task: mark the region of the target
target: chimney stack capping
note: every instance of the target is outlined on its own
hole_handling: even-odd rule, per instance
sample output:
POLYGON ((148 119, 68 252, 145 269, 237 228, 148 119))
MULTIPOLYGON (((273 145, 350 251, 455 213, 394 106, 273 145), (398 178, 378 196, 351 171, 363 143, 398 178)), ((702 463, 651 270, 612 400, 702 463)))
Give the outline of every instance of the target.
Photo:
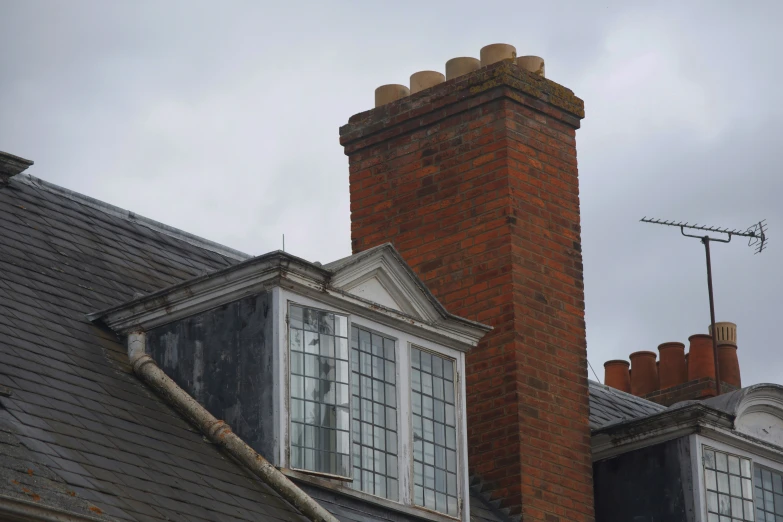
POLYGON ((472 57, 456 57, 449 60, 445 63, 445 75, 435 71, 419 71, 410 76, 410 89, 398 84, 382 85, 375 90, 375 104, 376 108, 427 89, 436 85, 473 72, 481 68, 502 61, 510 61, 520 69, 545 78, 545 66, 543 58, 533 55, 517 57, 516 48, 509 44, 497 43, 484 46, 480 51, 480 60, 472 57))

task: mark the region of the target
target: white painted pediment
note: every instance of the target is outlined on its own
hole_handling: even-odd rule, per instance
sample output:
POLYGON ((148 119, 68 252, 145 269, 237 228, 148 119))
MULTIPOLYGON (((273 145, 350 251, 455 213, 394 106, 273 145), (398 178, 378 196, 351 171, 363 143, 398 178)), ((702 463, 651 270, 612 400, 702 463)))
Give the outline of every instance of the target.
MULTIPOLYGON (((433 322, 441 319, 442 314, 438 309, 439 304, 424 288, 424 286, 405 264, 391 246, 384 245, 368 251, 366 255, 360 254, 334 263, 334 273, 331 283, 332 287, 381 306, 404 313, 420 320, 433 322)), ((332 269, 330 265, 326 267, 332 269)))
POLYGON ((378 275, 375 275, 365 280, 352 285, 343 287, 342 289, 354 295, 362 298, 382 305, 388 308, 399 311, 404 312, 404 306, 397 302, 381 281, 378 275))

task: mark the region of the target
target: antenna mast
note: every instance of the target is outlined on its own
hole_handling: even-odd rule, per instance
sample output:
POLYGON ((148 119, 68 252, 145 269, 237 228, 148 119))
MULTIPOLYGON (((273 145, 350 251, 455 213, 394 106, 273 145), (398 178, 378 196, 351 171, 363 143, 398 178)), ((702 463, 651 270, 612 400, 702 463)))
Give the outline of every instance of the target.
POLYGON ((639 221, 647 223, 679 227, 683 236, 700 239, 705 247, 711 325, 711 333, 713 348, 717 395, 721 395, 721 386, 720 371, 718 361, 717 342, 715 328, 715 318, 710 249, 710 242, 730 243, 732 236, 745 237, 749 238, 748 246, 754 247, 754 254, 759 254, 766 248, 768 239, 766 235, 767 226, 764 219, 745 230, 731 229, 678 222, 661 220, 644 217, 639 221), (727 235, 723 238, 710 237, 709 235, 698 235, 685 233, 685 229, 717 233, 727 235))

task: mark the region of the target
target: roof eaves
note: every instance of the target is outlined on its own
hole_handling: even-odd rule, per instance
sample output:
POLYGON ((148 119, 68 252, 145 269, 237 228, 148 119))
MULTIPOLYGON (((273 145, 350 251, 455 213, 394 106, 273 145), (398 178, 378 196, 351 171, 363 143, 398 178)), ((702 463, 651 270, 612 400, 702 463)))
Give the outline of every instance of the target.
POLYGON ((295 276, 316 288, 325 288, 332 273, 315 264, 281 251, 274 251, 216 271, 204 274, 109 308, 88 314, 87 319, 93 322, 103 322, 117 333, 127 333, 135 329, 149 329, 242 297, 266 285, 279 276, 295 276))
POLYGON ((734 421, 734 416, 707 406, 700 402, 682 404, 648 416, 609 424, 592 431, 592 458, 596 461, 691 434, 700 432, 705 429, 720 430, 732 430, 734 421))

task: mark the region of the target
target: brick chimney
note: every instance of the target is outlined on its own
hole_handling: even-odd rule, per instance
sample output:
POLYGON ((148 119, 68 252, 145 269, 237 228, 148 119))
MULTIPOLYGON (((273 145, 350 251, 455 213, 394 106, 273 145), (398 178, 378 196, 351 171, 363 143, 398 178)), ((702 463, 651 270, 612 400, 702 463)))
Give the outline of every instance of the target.
POLYGON ((493 325, 494 329, 468 356, 466 375, 470 473, 483 481, 483 490, 526 521, 590 521, 594 520, 585 334, 583 280, 575 132, 584 116, 582 100, 561 85, 544 78, 544 61, 536 57, 517 57, 513 46, 496 45, 482 49, 480 62, 474 58, 455 58, 446 65, 446 80, 431 74, 414 74, 410 91, 401 85, 382 86, 376 93, 377 108, 353 116, 339 132, 349 161, 353 252, 358 252, 390 240, 450 312, 493 325))

